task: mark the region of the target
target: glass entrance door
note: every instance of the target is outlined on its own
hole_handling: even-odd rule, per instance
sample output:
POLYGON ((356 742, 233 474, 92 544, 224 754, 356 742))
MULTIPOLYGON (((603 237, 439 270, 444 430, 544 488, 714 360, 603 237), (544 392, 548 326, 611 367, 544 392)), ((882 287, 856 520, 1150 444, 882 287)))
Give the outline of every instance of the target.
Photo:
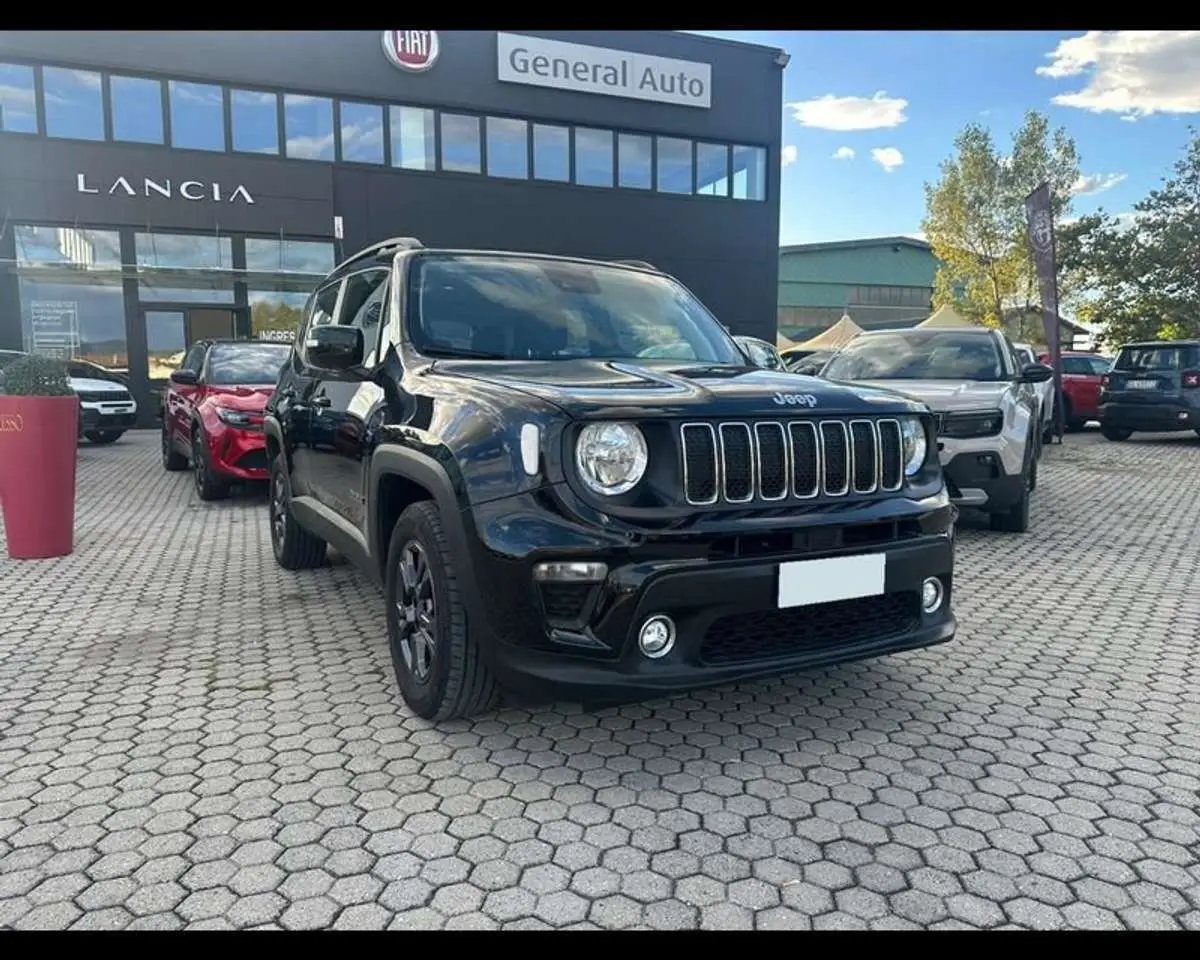
POLYGON ((239 309, 234 307, 194 306, 172 306, 143 307, 142 313, 147 337, 147 372, 150 383, 161 383, 179 366, 188 348, 197 341, 207 339, 227 339, 245 335, 245 331, 238 328, 248 325, 244 322, 239 324, 239 309))
POLYGON ((211 307, 192 307, 187 310, 187 345, 190 346, 193 342, 204 339, 227 339, 235 336, 235 313, 231 308, 211 307))

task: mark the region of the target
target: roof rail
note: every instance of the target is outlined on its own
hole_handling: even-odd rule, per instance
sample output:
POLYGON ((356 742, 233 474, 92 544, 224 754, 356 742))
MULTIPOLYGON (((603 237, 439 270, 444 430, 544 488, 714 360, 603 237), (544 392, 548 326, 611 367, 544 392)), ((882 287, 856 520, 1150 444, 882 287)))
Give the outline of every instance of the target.
POLYGON ((380 253, 390 248, 398 249, 422 249, 423 245, 418 239, 411 237, 393 237, 368 246, 351 255, 336 266, 332 272, 336 272, 345 266, 372 254, 380 253))
POLYGON ((659 272, 655 266, 647 261, 635 259, 616 259, 611 261, 612 263, 646 269, 656 272, 659 272))

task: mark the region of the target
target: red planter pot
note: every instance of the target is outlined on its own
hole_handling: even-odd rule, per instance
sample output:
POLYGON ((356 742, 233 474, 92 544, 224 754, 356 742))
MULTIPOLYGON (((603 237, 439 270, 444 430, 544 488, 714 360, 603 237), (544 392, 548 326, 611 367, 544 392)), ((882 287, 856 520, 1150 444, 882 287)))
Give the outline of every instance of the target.
POLYGON ((36 559, 69 555, 73 549, 79 403, 75 396, 0 396, 0 503, 3 513, 8 554, 13 559, 36 559))

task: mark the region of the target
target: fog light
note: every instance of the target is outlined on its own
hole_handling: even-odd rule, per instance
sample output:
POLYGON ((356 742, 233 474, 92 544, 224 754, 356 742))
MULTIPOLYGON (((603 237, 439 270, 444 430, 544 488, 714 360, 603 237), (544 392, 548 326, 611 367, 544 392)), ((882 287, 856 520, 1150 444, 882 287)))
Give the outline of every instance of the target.
POLYGON ((638 642, 641 651, 647 658, 658 659, 668 654, 673 647, 676 635, 675 625, 669 617, 662 615, 657 615, 646 619, 639 632, 638 642))
POLYGON ((934 613, 941 607, 944 597, 944 589, 939 578, 926 578, 922 586, 922 607, 924 612, 928 614, 934 613))

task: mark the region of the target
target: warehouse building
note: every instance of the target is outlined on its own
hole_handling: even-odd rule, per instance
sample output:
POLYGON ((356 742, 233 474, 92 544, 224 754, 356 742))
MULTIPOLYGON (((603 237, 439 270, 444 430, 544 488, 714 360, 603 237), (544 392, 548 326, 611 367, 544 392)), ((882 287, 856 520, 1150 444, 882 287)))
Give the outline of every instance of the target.
POLYGON ((205 336, 291 337, 311 287, 341 256, 387 236, 412 235, 434 244, 647 260, 680 277, 733 331, 773 339, 776 323, 782 75, 788 56, 774 49, 673 32, 591 31, 512 33, 391 30, 311 32, 0 32, 0 347, 81 356, 126 373, 148 416, 156 414, 153 396, 190 342, 205 336))

